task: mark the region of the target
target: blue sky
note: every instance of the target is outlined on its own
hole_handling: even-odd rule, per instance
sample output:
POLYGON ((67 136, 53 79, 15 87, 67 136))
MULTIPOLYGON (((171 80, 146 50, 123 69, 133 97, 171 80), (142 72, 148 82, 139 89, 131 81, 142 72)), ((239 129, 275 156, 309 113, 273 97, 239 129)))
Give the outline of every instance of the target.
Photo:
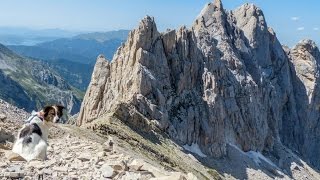
MULTIPOLYGON (((206 3, 211 2, 210 0, 2 0, 0 14, 0 26, 5 26, 26 27, 39 29, 52 28, 57 28, 71 30, 102 31, 122 29, 131 29, 137 26, 138 22, 147 14, 155 17, 159 29, 162 31, 168 28, 176 28, 183 25, 190 26, 194 20, 206 3)), ((274 28, 279 38, 283 44, 293 45, 301 39, 308 38, 315 40, 319 45, 320 41, 320 8, 320 0, 314 0, 302 1, 300 0, 222 0, 225 8, 229 10, 237 7, 246 2, 254 3, 263 10, 267 20, 268 25, 274 28)))

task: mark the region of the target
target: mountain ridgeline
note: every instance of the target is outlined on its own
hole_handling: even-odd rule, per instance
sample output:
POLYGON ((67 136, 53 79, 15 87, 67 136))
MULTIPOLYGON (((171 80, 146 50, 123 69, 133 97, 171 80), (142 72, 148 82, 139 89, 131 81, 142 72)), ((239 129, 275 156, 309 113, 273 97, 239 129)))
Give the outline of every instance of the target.
POLYGON ((127 41, 119 48, 110 62, 102 56, 98 57, 89 87, 83 100, 77 124, 84 125, 93 122, 107 114, 111 114, 132 127, 145 132, 162 132, 179 144, 191 146, 198 145, 204 154, 211 157, 224 157, 232 147, 236 147, 246 152, 251 151, 263 152, 274 156, 273 162, 282 169, 287 169, 289 162, 290 156, 280 155, 280 150, 287 147, 315 167, 320 168, 320 138, 319 107, 320 101, 319 76, 320 51, 312 40, 303 40, 292 49, 282 46, 272 28, 268 27, 262 11, 252 4, 246 4, 232 11, 225 11, 220 0, 216 1, 205 6, 191 28, 182 27, 177 30, 169 30, 163 33, 158 32, 154 19, 148 16, 141 21, 138 28, 130 32, 127 41))
POLYGON ((129 31, 125 30, 118 30, 120 31, 98 32, 94 33, 80 34, 71 38, 62 38, 40 43, 32 46, 20 45, 10 45, 8 46, 11 50, 20 55, 42 61, 45 64, 58 73, 71 85, 83 91, 87 89, 93 69, 96 57, 100 54, 104 54, 107 58, 111 59, 119 46, 124 42, 128 35, 129 31))
POLYGON ((103 53, 106 57, 111 59, 114 53, 121 44, 127 38, 129 31, 127 30, 121 30, 117 31, 113 31, 102 33, 92 33, 82 34, 75 36, 71 38, 62 38, 51 41, 43 42, 33 46, 15 45, 7 46, 12 50, 21 55, 38 59, 46 60, 51 61, 51 60, 64 59, 74 62, 85 64, 94 64, 94 61, 99 54, 103 53))

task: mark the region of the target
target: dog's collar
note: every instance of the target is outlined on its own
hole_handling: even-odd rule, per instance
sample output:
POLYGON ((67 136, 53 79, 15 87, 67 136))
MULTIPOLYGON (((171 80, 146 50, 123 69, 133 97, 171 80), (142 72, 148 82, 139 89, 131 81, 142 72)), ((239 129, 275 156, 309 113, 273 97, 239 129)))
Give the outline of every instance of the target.
POLYGON ((25 122, 29 123, 36 117, 37 117, 42 121, 44 121, 43 113, 40 111, 41 112, 32 111, 31 115, 25 122))
POLYGON ((42 121, 44 121, 44 118, 42 113, 41 112, 37 112, 37 117, 42 121))

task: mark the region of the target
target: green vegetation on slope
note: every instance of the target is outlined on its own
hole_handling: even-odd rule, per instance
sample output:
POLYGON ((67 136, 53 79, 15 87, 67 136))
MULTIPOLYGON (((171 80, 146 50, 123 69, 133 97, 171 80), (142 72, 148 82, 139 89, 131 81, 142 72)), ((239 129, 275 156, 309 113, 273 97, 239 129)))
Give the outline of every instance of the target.
POLYGON ((18 56, 4 46, 0 44, 0 84, 2 85, 0 88, 0 97, 5 100, 21 108, 25 108, 27 111, 36 110, 44 106, 44 105, 56 103, 64 105, 70 114, 76 114, 79 110, 83 93, 79 90, 71 86, 61 77, 54 71, 40 62, 18 56))

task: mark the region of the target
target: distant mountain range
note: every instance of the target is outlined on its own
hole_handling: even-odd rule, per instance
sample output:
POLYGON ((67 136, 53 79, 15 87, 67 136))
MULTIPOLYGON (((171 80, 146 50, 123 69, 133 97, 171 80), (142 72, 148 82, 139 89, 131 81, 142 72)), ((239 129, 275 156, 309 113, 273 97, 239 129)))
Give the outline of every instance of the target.
POLYGON ((38 30, 20 27, 0 27, 0 43, 7 45, 32 45, 61 38, 68 38, 82 33, 84 32, 77 32, 69 31, 58 29, 46 29, 38 30))
POLYGON ((73 33, 56 30, 50 30, 38 32, 30 31, 20 31, 16 29, 6 29, 0 28, 0 36, 6 32, 12 36, 19 36, 27 38, 32 36, 46 38, 52 35, 53 31, 57 33, 56 36, 60 36, 64 37, 40 43, 31 46, 23 45, 0 45, 0 98, 29 111, 36 109, 48 103, 59 103, 65 105, 70 113, 73 114, 78 112, 83 94, 89 84, 96 59, 99 54, 104 54, 108 59, 112 59, 113 55, 117 49, 127 38, 129 31, 125 30, 79 34, 69 37, 73 33))
POLYGON ((22 56, 29 57, 41 61, 56 71, 69 83, 73 86, 83 91, 85 91, 89 84, 91 76, 96 59, 99 54, 104 54, 107 59, 111 60, 113 55, 117 49, 127 38, 129 31, 127 30, 118 30, 120 31, 100 32, 82 34, 69 38, 62 38, 51 41, 41 43, 33 46, 17 45, 9 45, 8 47, 13 51, 22 56))
POLYGON ((44 105, 57 103, 65 106, 70 114, 76 114, 79 110, 83 95, 81 91, 71 85, 55 71, 48 66, 38 61, 28 58, 21 57, 10 50, 6 47, 0 44, 0 99, 2 99, 28 111, 36 110, 44 106, 44 105))
POLYGON ((64 59, 85 64, 93 64, 99 54, 104 54, 108 59, 112 59, 114 53, 121 44, 121 43, 125 41, 128 35, 129 31, 127 30, 120 30, 118 31, 113 31, 102 33, 90 33, 78 35, 70 38, 62 38, 51 41, 41 43, 33 46, 17 45, 13 45, 7 46, 12 50, 21 55, 34 58, 46 60, 64 59))
POLYGON ((112 59, 112 57, 117 48, 125 41, 128 35, 129 31, 127 30, 121 30, 117 31, 113 31, 102 33, 90 33, 78 35, 71 38, 62 38, 51 41, 41 43, 33 46, 17 45, 13 45, 7 46, 11 49, 21 55, 34 58, 46 60, 64 59, 72 61, 86 64, 95 63, 96 58, 100 54, 104 54, 108 59, 112 59))
POLYGON ((114 39, 118 39, 124 41, 126 40, 129 32, 129 30, 120 30, 118 31, 100 32, 89 33, 85 34, 81 34, 74 37, 72 38, 75 39, 93 40, 95 40, 99 42, 103 42, 114 39))

